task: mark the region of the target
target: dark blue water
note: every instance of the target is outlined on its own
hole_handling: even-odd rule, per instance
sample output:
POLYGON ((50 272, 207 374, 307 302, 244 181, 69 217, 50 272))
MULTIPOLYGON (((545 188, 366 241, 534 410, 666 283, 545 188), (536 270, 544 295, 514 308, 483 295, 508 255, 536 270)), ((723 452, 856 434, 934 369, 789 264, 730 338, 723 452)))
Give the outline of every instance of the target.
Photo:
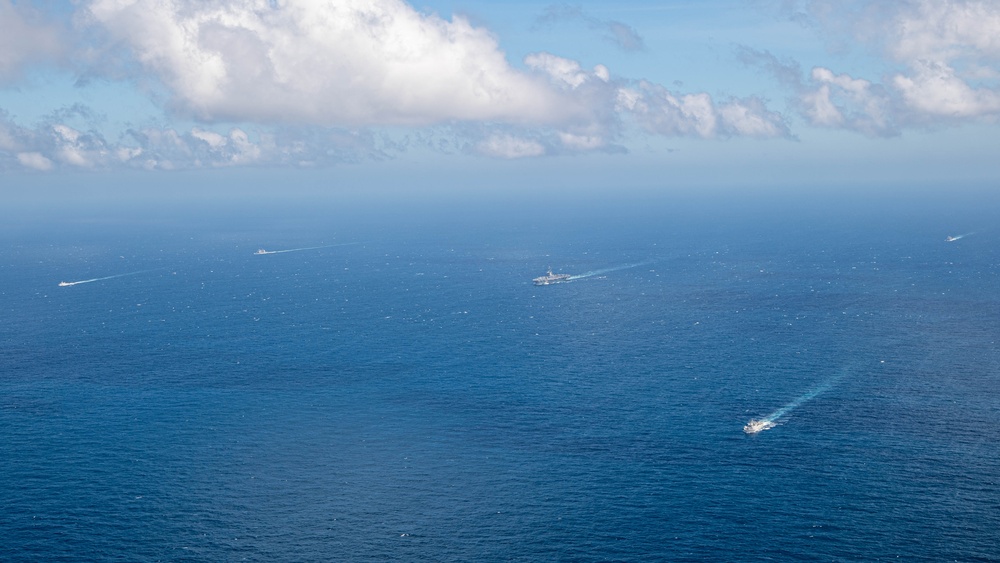
POLYGON ((65 211, 55 217, 7 222, 0 234, 0 561, 753 561, 1000 561, 1000 257, 997 234, 981 228, 996 220, 996 203, 942 211, 933 205, 898 207, 732 205, 660 200, 556 207, 464 203, 456 208, 304 207, 300 209, 65 211), (819 388, 823 390, 784 414, 772 430, 748 437, 740 430, 749 418, 764 416, 819 388), (566 274, 611 270, 566 284, 535 288, 530 281, 550 267, 566 274), (354 243, 260 257, 252 252, 354 243), (65 287, 57 283, 127 275, 65 287), (981 229, 951 244, 944 237, 981 229))

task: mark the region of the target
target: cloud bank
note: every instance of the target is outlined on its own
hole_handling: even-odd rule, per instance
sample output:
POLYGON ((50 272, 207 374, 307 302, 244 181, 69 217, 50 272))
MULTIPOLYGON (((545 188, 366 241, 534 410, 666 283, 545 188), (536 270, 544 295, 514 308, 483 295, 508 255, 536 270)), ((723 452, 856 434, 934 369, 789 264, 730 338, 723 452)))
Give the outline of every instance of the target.
MULTIPOLYGON (((782 117, 756 99, 716 101, 707 93, 678 93, 645 81, 616 77, 603 64, 585 69, 579 62, 546 52, 531 53, 515 66, 500 48, 496 36, 458 16, 449 19, 418 11, 401 0, 344 0, 337 2, 302 0, 92 0, 81 4, 76 14, 79 75, 151 85, 171 117, 202 124, 196 127, 133 126, 113 141, 105 138, 97 127, 75 125, 55 114, 28 128, 0 114, 0 163, 31 169, 129 167, 162 168, 278 164, 308 166, 344 160, 387 157, 410 143, 405 133, 394 141, 373 132, 386 127, 414 132, 433 127, 462 136, 444 144, 489 157, 518 158, 596 151, 621 152, 627 126, 655 135, 682 135, 709 139, 741 135, 772 137, 788 135, 782 117)), ((7 0, 0 0, 0 13, 16 15, 2 20, 0 37, 35 38, 9 53, 0 70, 10 76, 39 56, 56 57, 60 48, 52 27, 33 21, 7 0)), ((626 24, 588 20, 626 50, 642 48, 642 38, 626 24)))
POLYGON ((822 28, 837 41, 846 38, 882 55, 892 68, 877 82, 820 66, 814 67, 805 77, 794 61, 781 61, 771 54, 747 49, 741 54, 744 61, 764 67, 795 92, 794 106, 809 123, 816 126, 853 130, 871 136, 894 136, 909 127, 947 126, 976 121, 995 123, 1000 117, 1000 3, 988 0, 900 0, 896 2, 815 0, 795 3, 790 12, 794 19, 822 28))
POLYGON ((219 132, 199 127, 183 130, 156 126, 128 129, 115 139, 107 139, 95 128, 78 128, 64 124, 63 115, 52 115, 32 129, 19 126, 0 111, 0 169, 20 168, 37 171, 47 171, 55 169, 90 170, 123 168, 161 170, 242 166, 283 166, 310 167, 340 163, 386 159, 404 149, 389 137, 372 133, 330 128, 282 128, 250 131, 239 127, 232 127, 219 132))
MULTIPOLYGON (((792 137, 788 119, 764 98, 680 91, 637 77, 621 77, 604 64, 587 64, 549 52, 537 52, 512 62, 491 32, 458 15, 449 19, 416 9, 402 0, 83 0, 75 6, 72 34, 26 2, 0 1, 0 86, 14 85, 38 64, 67 64, 67 53, 75 53, 72 68, 80 80, 99 78, 138 85, 163 103, 166 124, 130 124, 113 138, 98 125, 82 125, 60 110, 29 126, 0 109, 0 164, 8 168, 43 171, 64 168, 95 169, 120 166, 162 168, 262 165, 313 166, 356 159, 387 158, 425 137, 452 135, 425 144, 497 158, 524 158, 598 151, 621 153, 632 134, 703 139, 792 137)), ((748 47, 739 55, 746 62, 768 70, 791 94, 790 110, 812 127, 852 130, 871 137, 899 136, 907 129, 996 122, 1000 115, 1000 3, 990 0, 774 0, 796 20, 821 29, 832 45, 862 45, 884 66, 880 77, 828 64, 803 70, 798 62, 748 47)), ((626 23, 592 18, 577 7, 557 6, 546 10, 539 22, 582 21, 627 52, 644 49, 641 35, 626 23)))
MULTIPOLYGON (((177 111, 206 122, 247 121, 259 123, 292 123, 351 127, 388 125, 421 126, 452 122, 487 122, 518 126, 548 127, 569 135, 614 136, 615 110, 621 84, 611 80, 610 70, 600 65, 587 71, 577 62, 548 53, 530 54, 523 62, 526 69, 513 68, 489 31, 475 27, 459 16, 447 21, 435 15, 420 13, 399 0, 347 0, 339 2, 241 0, 228 2, 197 0, 94 0, 87 9, 91 22, 128 46, 136 59, 165 83, 177 111)), ((666 106, 651 104, 642 110, 652 117, 666 106)), ((774 120, 774 114, 761 114, 760 120, 774 120)), ((741 134, 741 128, 732 126, 729 133, 741 134)), ((702 126, 693 125, 687 129, 702 131, 702 126)))

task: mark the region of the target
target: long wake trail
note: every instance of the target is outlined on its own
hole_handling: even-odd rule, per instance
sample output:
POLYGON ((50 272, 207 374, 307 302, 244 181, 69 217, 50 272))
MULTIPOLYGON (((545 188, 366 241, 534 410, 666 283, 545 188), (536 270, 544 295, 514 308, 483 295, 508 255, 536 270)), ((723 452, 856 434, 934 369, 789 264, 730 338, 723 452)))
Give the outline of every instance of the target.
POLYGON ((748 434, 754 434, 774 427, 780 419, 798 407, 830 389, 846 375, 846 371, 827 380, 764 417, 757 419, 751 419, 744 427, 744 432, 748 434))
POLYGON ((612 267, 593 271, 589 271, 582 274, 573 275, 566 281, 571 281, 581 279, 583 279, 608 273, 642 266, 651 264, 654 260, 649 260, 641 262, 612 267))
POLYGON ((261 249, 254 253, 257 255, 273 254, 295 252, 343 246, 358 244, 360 243, 353 242, 349 243, 344 243, 327 245, 308 247, 289 249, 269 251, 261 249))
POLYGON ((123 277, 132 276, 144 273, 155 271, 162 268, 145 270, 114 275, 90 279, 68 282, 61 282, 57 285, 61 287, 66 287, 106 280, 123 277))

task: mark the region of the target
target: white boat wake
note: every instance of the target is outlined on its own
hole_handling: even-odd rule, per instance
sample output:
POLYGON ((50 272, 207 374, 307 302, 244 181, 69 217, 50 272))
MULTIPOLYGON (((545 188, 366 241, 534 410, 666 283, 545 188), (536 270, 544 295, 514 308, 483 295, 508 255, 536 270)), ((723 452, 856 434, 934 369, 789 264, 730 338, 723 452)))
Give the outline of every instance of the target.
POLYGON ((762 418, 754 419, 750 419, 743 429, 746 434, 751 435, 770 429, 776 426, 778 420, 799 406, 833 387, 845 374, 841 373, 807 392, 785 405, 762 418))
POLYGON ((955 236, 949 236, 945 238, 946 242, 954 242, 971 235, 976 234, 973 232, 969 232, 971 233, 967 233, 955 236))
POLYGON ((152 270, 146 270, 126 273, 90 279, 68 282, 63 281, 58 284, 59 287, 65 287, 72 286, 117 278, 136 275, 153 271, 156 269, 152 270))
POLYGON ((289 249, 269 251, 262 248, 256 251, 253 255, 262 255, 295 252, 310 250, 327 248, 351 245, 358 244, 358 243, 353 242, 351 243, 345 243, 308 247, 289 249))
POLYGON ((642 262, 607 268, 570 276, 566 281, 572 281, 600 275, 616 271, 628 269, 650 264, 654 261, 648 260, 642 262))

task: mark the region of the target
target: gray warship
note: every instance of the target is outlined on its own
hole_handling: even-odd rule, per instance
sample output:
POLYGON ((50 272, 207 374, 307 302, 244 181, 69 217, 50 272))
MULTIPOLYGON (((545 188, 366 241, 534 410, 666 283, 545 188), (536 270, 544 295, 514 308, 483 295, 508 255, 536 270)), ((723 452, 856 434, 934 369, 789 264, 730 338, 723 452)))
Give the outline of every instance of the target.
POLYGON ((568 274, 554 274, 550 268, 549 268, 546 275, 538 277, 533 279, 533 283, 536 285, 547 285, 569 281, 572 275, 568 274))

